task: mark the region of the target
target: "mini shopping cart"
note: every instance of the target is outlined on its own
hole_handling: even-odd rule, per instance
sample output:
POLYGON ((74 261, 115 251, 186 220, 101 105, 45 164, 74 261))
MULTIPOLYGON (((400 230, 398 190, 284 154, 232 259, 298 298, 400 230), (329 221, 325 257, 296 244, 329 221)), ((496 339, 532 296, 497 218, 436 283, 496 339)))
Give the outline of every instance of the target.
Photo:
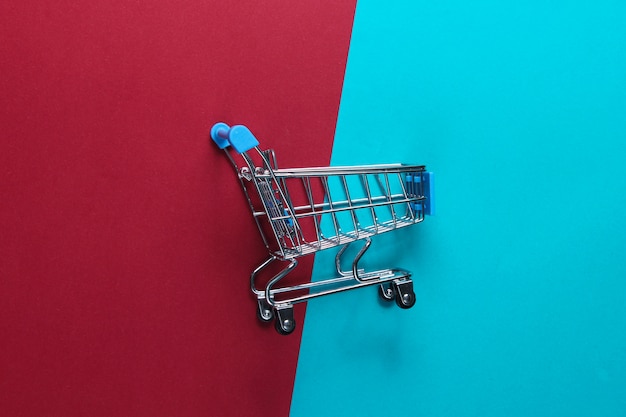
POLYGON ((290 334, 295 328, 293 305, 313 298, 377 284, 382 299, 396 302, 399 307, 406 309, 416 304, 410 272, 397 268, 367 271, 358 267, 359 261, 370 246, 372 236, 395 230, 421 222, 425 215, 433 214, 433 175, 421 165, 396 164, 279 169, 274 151, 260 149, 258 141, 247 127, 240 125, 230 127, 224 123, 216 123, 211 130, 211 138, 226 154, 236 172, 269 255, 251 274, 250 281, 251 289, 257 300, 257 316, 262 321, 273 321, 279 334, 290 334), (336 276, 318 281, 279 287, 278 283, 297 266, 298 258, 335 247, 340 247, 335 257, 336 276), (348 247, 356 241, 362 241, 363 245, 352 260, 350 269, 342 270, 342 259, 348 247), (270 273, 271 278, 262 286, 258 285, 259 275, 276 261, 287 264, 277 273, 270 273))

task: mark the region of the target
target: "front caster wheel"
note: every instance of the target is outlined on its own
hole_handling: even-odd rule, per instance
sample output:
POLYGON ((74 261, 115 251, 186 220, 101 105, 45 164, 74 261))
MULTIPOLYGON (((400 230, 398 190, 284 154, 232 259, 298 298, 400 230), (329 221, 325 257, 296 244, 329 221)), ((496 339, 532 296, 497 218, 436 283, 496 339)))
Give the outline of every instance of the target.
POLYGON ((274 324, 277 332, 282 335, 288 335, 292 333, 295 329, 296 325, 293 313, 293 306, 283 308, 276 308, 275 313, 276 318, 274 324))
POLYGON ((412 281, 406 281, 404 282, 394 282, 395 295, 395 299, 396 303, 400 308, 407 309, 411 308, 415 305, 416 299, 413 289, 413 285, 412 281))
POLYGON ((379 295, 384 301, 393 301, 395 297, 395 290, 393 285, 388 283, 384 283, 379 285, 378 289, 379 295))

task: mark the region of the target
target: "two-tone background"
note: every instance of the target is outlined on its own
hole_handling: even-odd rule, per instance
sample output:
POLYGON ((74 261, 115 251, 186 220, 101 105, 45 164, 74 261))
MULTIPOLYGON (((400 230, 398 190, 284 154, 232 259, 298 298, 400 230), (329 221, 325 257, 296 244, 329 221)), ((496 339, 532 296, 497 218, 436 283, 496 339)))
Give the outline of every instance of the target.
MULTIPOLYGON (((626 412, 626 191, 626 5, 619 1, 436 2, 314 1, 127 1, 93 2, 64 0, 59 2, 7 1, 0 7, 0 416, 472 416, 623 416, 626 412), (393 162, 424 163, 437 174, 437 215, 417 226, 378 237, 364 261, 367 266, 401 266, 414 272, 417 305, 407 312, 378 302, 374 288, 319 299, 296 309, 299 326, 295 334, 285 338, 255 320, 255 302, 248 292, 248 274, 266 255, 232 170, 207 136, 216 121, 247 124, 263 144, 275 148, 282 166, 393 162)), ((326 254, 299 265, 300 273, 315 279, 332 267, 326 254)))

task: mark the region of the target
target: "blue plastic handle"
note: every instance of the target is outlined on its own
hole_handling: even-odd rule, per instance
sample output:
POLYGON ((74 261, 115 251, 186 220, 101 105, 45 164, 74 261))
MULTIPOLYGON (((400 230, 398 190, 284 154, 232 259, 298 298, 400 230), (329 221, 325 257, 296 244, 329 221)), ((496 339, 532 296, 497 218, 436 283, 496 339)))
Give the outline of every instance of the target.
POLYGON ((237 125, 230 127, 226 124, 221 122, 215 124, 211 129, 211 137, 221 150, 229 146, 232 146, 236 152, 241 153, 245 152, 259 145, 258 141, 249 129, 243 125, 237 125))

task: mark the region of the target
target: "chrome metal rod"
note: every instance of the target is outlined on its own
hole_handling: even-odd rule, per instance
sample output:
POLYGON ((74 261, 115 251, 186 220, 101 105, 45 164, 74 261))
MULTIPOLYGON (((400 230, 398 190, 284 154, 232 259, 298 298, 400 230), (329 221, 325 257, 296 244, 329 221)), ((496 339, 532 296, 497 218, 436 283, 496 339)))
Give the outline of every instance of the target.
MULTIPOLYGON (((293 168, 286 168, 273 170, 274 177, 283 178, 309 176, 316 176, 341 175, 382 173, 411 172, 416 172, 425 170, 425 165, 387 164, 375 164, 373 165, 339 166, 327 167, 293 168)), ((268 173, 263 173, 259 176, 267 175, 271 175, 268 173)))
POLYGON ((257 296, 263 293, 264 292, 260 291, 256 288, 255 281, 257 275, 274 261, 278 258, 277 257, 272 255, 255 269, 252 273, 250 279, 250 283, 252 292, 257 296))
POLYGON ((267 284, 265 290, 265 294, 266 300, 270 306, 275 307, 275 304, 271 296, 272 286, 274 285, 283 278, 296 267, 298 263, 296 259, 290 259, 290 264, 282 270, 271 279, 267 284))
MULTIPOLYGON (((407 271, 399 269, 392 269, 393 274, 391 275, 380 276, 379 279, 372 279, 360 282, 350 277, 344 277, 322 281, 316 284, 316 286, 337 284, 339 282, 346 282, 353 281, 353 284, 337 288, 333 288, 303 295, 283 300, 275 301, 275 305, 285 305, 294 304, 306 301, 313 298, 346 291, 367 286, 376 285, 396 280, 408 280, 412 275, 407 271)), ((281 293, 301 290, 306 288, 288 287, 290 288, 281 288, 281 293)))
POLYGON ((358 263, 361 258, 369 248, 371 245, 371 240, 368 236, 366 239, 365 237, 365 243, 364 245, 357 254, 355 258, 352 263, 352 272, 355 279, 360 282, 364 282, 364 278, 359 277, 358 267, 358 263))

